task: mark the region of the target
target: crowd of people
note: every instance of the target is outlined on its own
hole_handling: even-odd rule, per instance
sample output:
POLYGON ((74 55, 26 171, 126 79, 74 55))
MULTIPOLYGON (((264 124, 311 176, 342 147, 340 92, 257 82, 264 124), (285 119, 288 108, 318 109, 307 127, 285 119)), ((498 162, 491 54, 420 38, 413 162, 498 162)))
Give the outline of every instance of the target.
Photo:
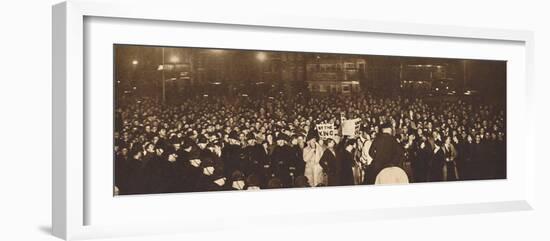
POLYGON ((382 98, 366 94, 317 96, 306 93, 293 95, 228 97, 224 96, 199 96, 164 105, 152 99, 142 99, 116 106, 115 112, 114 155, 115 195, 230 190, 250 190, 280 188, 333 186, 491 179, 506 178, 506 135, 505 109, 492 105, 462 100, 429 102, 421 99, 400 97, 382 98), (343 119, 358 119, 358 134, 342 136, 341 128, 343 119), (331 123, 341 133, 331 138, 321 138, 315 125, 331 123))

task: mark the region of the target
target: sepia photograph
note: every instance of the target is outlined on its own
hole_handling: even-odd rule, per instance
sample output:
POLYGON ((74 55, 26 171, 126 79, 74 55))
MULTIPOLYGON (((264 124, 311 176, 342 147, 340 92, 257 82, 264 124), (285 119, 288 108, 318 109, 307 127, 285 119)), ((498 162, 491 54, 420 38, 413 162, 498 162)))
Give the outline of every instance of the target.
POLYGON ((114 149, 113 156, 114 195, 123 195, 293 188, 320 188, 359 185, 397 185, 417 183, 437 183, 507 179, 506 108, 507 62, 498 60, 462 59, 410 56, 394 56, 336 53, 300 52, 167 46, 113 44, 114 149))

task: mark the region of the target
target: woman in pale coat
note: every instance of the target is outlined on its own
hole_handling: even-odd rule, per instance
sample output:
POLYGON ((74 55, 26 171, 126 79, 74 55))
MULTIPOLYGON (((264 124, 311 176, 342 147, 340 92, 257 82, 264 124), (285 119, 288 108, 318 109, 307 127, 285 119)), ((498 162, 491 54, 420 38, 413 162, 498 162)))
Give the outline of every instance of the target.
POLYGON ((305 169, 304 176, 306 176, 310 183, 314 187, 323 183, 323 169, 320 164, 320 161, 323 154, 323 149, 319 143, 317 143, 318 136, 316 130, 311 130, 308 134, 306 139, 307 145, 303 151, 303 157, 305 164, 305 169))

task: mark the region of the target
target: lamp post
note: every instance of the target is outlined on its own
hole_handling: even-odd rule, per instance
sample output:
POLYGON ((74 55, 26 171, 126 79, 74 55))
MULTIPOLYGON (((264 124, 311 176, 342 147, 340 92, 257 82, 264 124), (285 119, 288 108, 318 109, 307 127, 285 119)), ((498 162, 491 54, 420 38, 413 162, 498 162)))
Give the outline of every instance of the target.
POLYGON ((264 81, 264 75, 263 64, 267 57, 266 53, 262 52, 258 52, 256 56, 257 60, 258 59, 260 66, 260 77, 261 81, 264 81))
MULTIPOLYGON (((138 60, 134 59, 131 62, 132 68, 130 76, 131 76, 131 86, 135 87, 131 90, 134 92, 135 92, 136 88, 134 88, 137 86, 138 82, 136 79, 136 69, 138 64, 139 64, 138 60)), ((134 96, 136 93, 133 93, 134 96)))
POLYGON ((162 103, 164 104, 166 99, 165 86, 165 49, 163 46, 162 51, 162 103))
POLYGON ((220 82, 224 79, 225 75, 224 64, 223 54, 223 50, 217 49, 212 49, 214 50, 210 50, 215 60, 215 67, 216 65, 215 72, 215 80, 216 82, 220 82))

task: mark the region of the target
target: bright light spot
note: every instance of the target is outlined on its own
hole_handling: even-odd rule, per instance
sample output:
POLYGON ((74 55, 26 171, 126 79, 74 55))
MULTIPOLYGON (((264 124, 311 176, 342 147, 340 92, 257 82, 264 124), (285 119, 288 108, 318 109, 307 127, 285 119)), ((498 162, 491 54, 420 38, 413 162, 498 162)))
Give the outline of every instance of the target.
POLYGON ((267 54, 263 52, 258 52, 256 56, 257 59, 262 62, 266 60, 267 58, 267 54))
POLYGON ((180 62, 179 57, 174 55, 175 56, 171 56, 170 58, 170 62, 175 63, 179 62, 179 60, 180 62))
POLYGON ((133 65, 137 65, 139 62, 137 60, 133 60, 132 63, 133 65))
POLYGON ((134 86, 133 89, 136 90, 138 88, 134 86))
POLYGON ((222 83, 220 82, 213 82, 212 84, 216 85, 220 85, 222 83))
POLYGON ((449 89, 448 85, 446 88, 447 89, 449 89))
POLYGON ((203 97, 208 97, 208 95, 206 94, 204 94, 203 97))
POLYGON ((439 91, 439 88, 434 89, 437 91, 439 91))

